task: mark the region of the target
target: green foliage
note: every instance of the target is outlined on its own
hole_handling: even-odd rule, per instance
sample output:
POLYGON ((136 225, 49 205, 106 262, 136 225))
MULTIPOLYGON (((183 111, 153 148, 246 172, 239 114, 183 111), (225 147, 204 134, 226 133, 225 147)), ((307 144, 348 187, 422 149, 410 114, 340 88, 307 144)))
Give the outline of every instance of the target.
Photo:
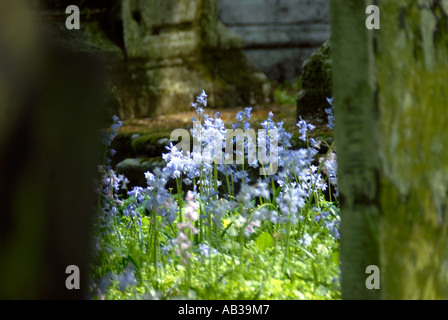
MULTIPOLYGON (((93 298, 116 299, 146 299, 150 298, 169 299, 177 298, 202 299, 340 299, 339 276, 339 243, 321 223, 314 220, 316 215, 308 206, 305 220, 290 229, 289 249, 286 267, 282 267, 287 236, 286 230, 281 226, 265 221, 257 232, 240 242, 241 228, 237 228, 233 222, 240 214, 234 210, 228 219, 224 219, 222 229, 214 231, 209 239, 218 252, 207 257, 199 251, 199 237, 193 240, 192 254, 186 266, 172 249, 165 253, 161 252, 177 235, 176 223, 161 228, 162 218, 145 216, 143 204, 136 210, 142 214, 141 225, 134 219, 123 215, 117 218, 110 227, 104 227, 97 235, 97 244, 99 249, 94 258, 92 276, 99 283, 113 274, 120 275, 130 268, 135 276, 137 282, 122 291, 119 280, 110 280, 108 288, 103 292, 92 290, 93 298), (299 241, 305 233, 311 235, 312 243, 305 248, 299 241), (191 279, 186 278, 190 269, 191 279)), ((333 204, 325 201, 321 195, 319 199, 321 207, 339 214, 333 204)), ((118 208, 121 210, 136 200, 130 197, 118 208)))
POLYGON ((299 77, 290 82, 285 82, 284 84, 278 85, 275 89, 274 94, 275 102, 280 104, 289 105, 295 105, 297 102, 297 96, 302 86, 302 79, 303 78, 299 77))
POLYGON ((274 243, 272 236, 269 233, 265 232, 261 234, 256 241, 256 244, 260 251, 264 251, 272 247, 274 243))

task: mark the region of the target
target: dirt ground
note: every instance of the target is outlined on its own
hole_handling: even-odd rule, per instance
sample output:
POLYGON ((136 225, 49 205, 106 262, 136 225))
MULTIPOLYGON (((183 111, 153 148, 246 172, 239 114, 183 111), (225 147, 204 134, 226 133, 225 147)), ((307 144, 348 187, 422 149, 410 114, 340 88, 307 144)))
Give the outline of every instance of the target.
MULTIPOLYGON (((124 125, 120 128, 119 132, 124 134, 137 133, 152 133, 156 131, 165 131, 177 128, 188 127, 192 127, 192 117, 197 116, 193 108, 188 112, 181 112, 176 114, 164 115, 148 118, 136 119, 132 119, 124 121, 124 125)), ((296 106, 291 104, 285 104, 271 103, 273 104, 259 105, 252 106, 252 114, 251 123, 256 127, 267 118, 269 112, 272 111, 274 115, 273 121, 284 121, 284 126, 288 131, 293 132, 297 130, 296 126, 296 106)), ((235 117, 238 112, 244 110, 244 106, 229 108, 222 110, 204 108, 204 113, 213 116, 219 111, 219 116, 225 123, 227 127, 236 121, 235 117)), ((326 123, 319 119, 305 119, 318 127, 319 131, 330 132, 326 127, 326 123)))

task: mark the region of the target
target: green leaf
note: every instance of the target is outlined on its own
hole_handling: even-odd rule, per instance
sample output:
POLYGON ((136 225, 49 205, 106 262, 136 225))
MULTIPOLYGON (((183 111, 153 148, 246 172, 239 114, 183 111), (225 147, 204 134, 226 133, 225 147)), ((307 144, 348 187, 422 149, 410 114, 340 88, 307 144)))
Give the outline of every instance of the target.
POLYGON ((340 252, 336 251, 332 254, 332 262, 338 265, 339 265, 340 262, 339 257, 339 253, 340 252))
POLYGON ((293 246, 299 248, 301 250, 309 257, 314 260, 316 259, 314 255, 309 251, 301 246, 293 246))
POLYGON ((140 274, 140 267, 137 261, 130 255, 128 255, 127 259, 132 263, 137 273, 140 274))
POLYGON ((262 251, 263 251, 273 246, 273 242, 274 242, 272 237, 269 233, 265 232, 263 232, 258 238, 256 241, 256 244, 258 248, 262 251))
POLYGON ((229 228, 232 226, 233 222, 230 222, 229 226, 228 224, 227 227, 222 231, 224 232, 222 232, 220 237, 223 238, 229 228))
POLYGON ((331 213, 334 217, 336 217, 340 216, 340 211, 337 207, 332 204, 328 206, 328 208, 331 213))
POLYGON ((317 267, 315 263, 313 261, 312 266, 312 268, 314 280, 316 286, 320 285, 319 284, 318 275, 317 267))

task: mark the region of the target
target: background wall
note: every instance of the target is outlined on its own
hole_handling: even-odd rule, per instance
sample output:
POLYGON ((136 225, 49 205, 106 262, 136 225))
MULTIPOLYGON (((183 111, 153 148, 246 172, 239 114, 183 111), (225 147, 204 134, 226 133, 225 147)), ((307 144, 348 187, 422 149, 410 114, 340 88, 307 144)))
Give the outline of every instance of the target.
POLYGON ((259 69, 270 77, 280 81, 289 80, 300 75, 303 61, 317 48, 330 37, 331 33, 329 14, 329 0, 220 0, 218 6, 218 15, 222 22, 233 31, 242 37, 244 51, 249 60, 259 69))

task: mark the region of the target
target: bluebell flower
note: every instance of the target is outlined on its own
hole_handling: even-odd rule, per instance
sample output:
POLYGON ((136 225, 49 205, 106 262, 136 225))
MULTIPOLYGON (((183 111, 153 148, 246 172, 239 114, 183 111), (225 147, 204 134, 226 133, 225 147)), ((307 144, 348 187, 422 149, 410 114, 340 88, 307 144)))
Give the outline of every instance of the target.
POLYGON ((326 108, 325 111, 327 113, 327 117, 328 121, 327 127, 331 129, 334 129, 335 122, 334 124, 335 119, 333 113, 333 109, 331 108, 326 108))
POLYGON ((246 183, 245 183, 241 185, 239 192, 236 197, 236 198, 238 201, 239 202, 249 206, 251 201, 253 197, 252 188, 246 183))
POLYGON ((334 221, 326 222, 324 224, 325 226, 336 239, 338 239, 340 238, 339 229, 338 231, 339 225, 339 221, 335 220, 334 221))
POLYGON ((236 115, 236 119, 238 122, 242 122, 243 120, 244 113, 243 111, 239 111, 236 115))
POLYGON ((111 126, 111 130, 113 131, 117 131, 123 124, 123 123, 119 118, 118 116, 114 115, 113 118, 113 124, 111 126))
POLYGON ((132 187, 134 188, 130 191, 128 191, 128 195, 132 197, 135 197, 137 203, 141 203, 144 199, 144 189, 141 187, 135 186, 137 187, 132 187))
POLYGON ((241 170, 239 171, 235 171, 233 174, 234 182, 238 182, 238 181, 243 179, 244 177, 244 180, 246 183, 250 182, 250 179, 247 171, 245 170, 241 170))
POLYGON ((338 228, 335 228, 333 232, 334 232, 333 234, 335 238, 336 239, 340 239, 340 234, 338 228))
POLYGON ((300 209, 304 207, 307 194, 302 188, 301 186, 293 182, 289 185, 286 185, 276 198, 276 201, 283 217, 287 219, 283 221, 288 220, 294 224, 297 220, 298 216, 297 215, 300 209))
POLYGON ((276 224, 278 221, 278 212, 275 210, 269 209, 266 207, 262 207, 262 208, 257 210, 257 213, 258 211, 260 218, 258 219, 262 220, 266 220, 270 221, 274 224, 276 224))
POLYGON ((104 296, 114 277, 112 273, 110 272, 101 278, 97 284, 93 284, 95 294, 101 299, 104 299, 104 296))
POLYGON ((326 97, 327 101, 330 105, 332 107, 328 108, 325 108, 325 111, 327 115, 328 122, 327 126, 331 129, 334 129, 335 121, 333 109, 333 106, 334 98, 330 98, 326 97))
POLYGON ((276 127, 278 131, 279 138, 279 142, 280 144, 285 150, 291 147, 292 147, 290 141, 293 135, 293 134, 286 131, 283 126, 283 121, 279 121, 281 122, 277 122, 276 127))
POLYGON ((125 216, 130 217, 134 217, 136 216, 135 209, 136 209, 134 205, 133 204, 129 204, 125 209, 123 213, 125 216))
POLYGON ((108 131, 103 131, 103 144, 106 146, 110 147, 112 142, 116 137, 118 134, 117 130, 123 125, 123 123, 119 118, 118 116, 114 115, 113 118, 113 122, 108 133, 108 131))
POLYGON ((311 147, 319 149, 320 147, 318 142, 315 142, 317 141, 313 138, 309 138, 310 145, 311 147))
POLYGON ((128 268, 124 273, 117 276, 116 279, 117 280, 119 284, 119 288, 121 291, 125 291, 128 287, 136 284, 138 282, 137 281, 132 270, 133 269, 128 268))
POLYGON ((200 243, 198 247, 200 253, 205 257, 210 257, 210 255, 215 255, 220 253, 216 250, 217 249, 212 248, 207 244, 205 243, 200 243))
POLYGON ((252 185, 252 193, 254 197, 261 197, 265 199, 270 199, 270 193, 269 188, 266 182, 263 182, 259 180, 253 187, 252 185))
POLYGON ((254 221, 253 216, 251 220, 244 229, 243 233, 245 237, 249 237, 252 234, 256 232, 255 228, 259 228, 261 224, 259 220, 255 220, 254 221))
POLYGON ((305 247, 307 247, 311 245, 313 239, 311 237, 308 233, 305 233, 301 239, 299 239, 299 244, 305 247))
POLYGON ((167 246, 161 246, 161 249, 160 247, 162 254, 164 254, 166 256, 170 255, 169 254, 170 248, 167 246))
POLYGON ((203 90, 199 96, 197 96, 196 101, 195 103, 192 103, 192 107, 196 109, 196 113, 199 115, 202 115, 204 111, 203 107, 204 108, 207 107, 207 96, 204 90, 203 90))
POLYGON ((306 141, 307 137, 307 132, 315 129, 315 126, 311 124, 307 124, 305 120, 303 120, 300 116, 300 119, 298 123, 297 122, 297 126, 299 129, 300 134, 301 134, 299 138, 304 141, 306 141))
POLYGON ((323 166, 322 171, 328 176, 328 180, 332 185, 337 186, 337 174, 338 168, 337 161, 337 157, 335 152, 330 152, 323 166))
POLYGON ((246 118, 246 120, 250 120, 251 116, 252 118, 251 110, 252 112, 252 107, 246 107, 244 110, 244 114, 246 118))
POLYGON ((197 98, 197 100, 196 100, 198 104, 202 105, 204 107, 208 106, 207 105, 207 95, 203 89, 201 93, 197 98))

